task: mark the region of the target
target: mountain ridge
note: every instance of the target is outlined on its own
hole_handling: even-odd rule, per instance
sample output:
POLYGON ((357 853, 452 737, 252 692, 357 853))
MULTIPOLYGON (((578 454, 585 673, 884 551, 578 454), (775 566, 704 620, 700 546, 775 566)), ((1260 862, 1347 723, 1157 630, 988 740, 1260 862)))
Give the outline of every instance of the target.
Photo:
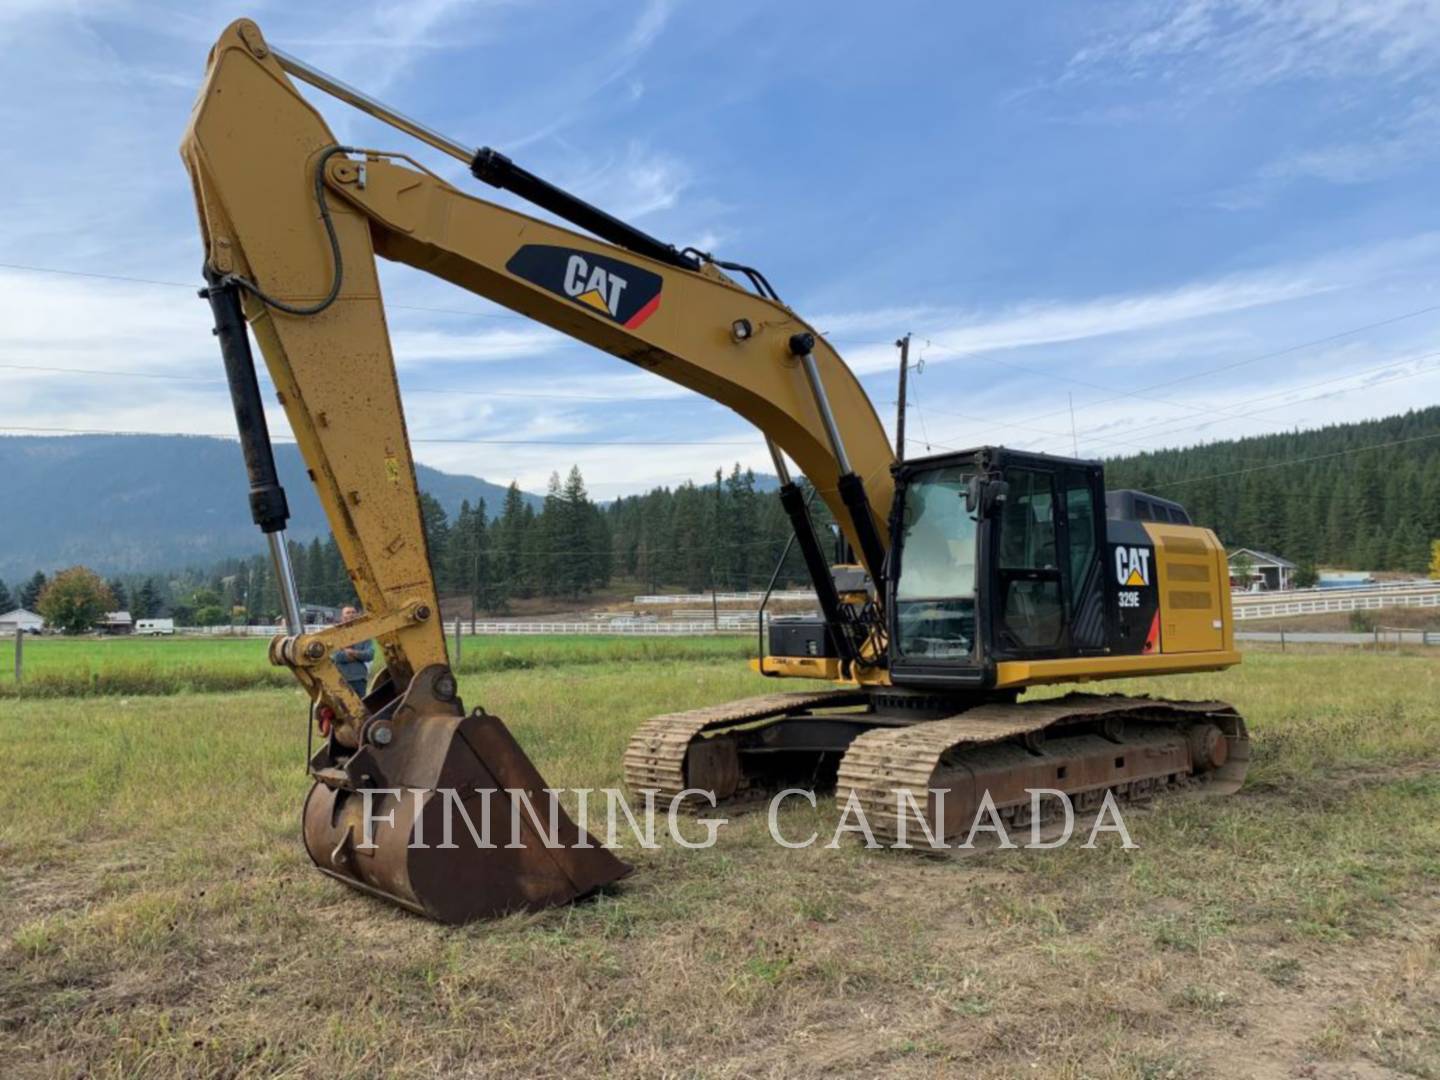
MULTIPOLYGON (((0 579, 9 580, 80 563, 106 574, 158 572, 254 553, 259 542, 248 512, 248 483, 238 441, 204 436, 83 435, 63 436, 0 436, 0 496, 13 513, 0 533, 0 579)), ((274 447, 277 467, 292 513, 286 535, 300 542, 328 534, 328 526, 296 445, 282 442, 274 447)), ((454 518, 463 500, 485 500, 489 513, 499 512, 507 486, 416 464, 418 483, 454 518)), ((525 491, 524 498, 538 510, 544 499, 525 491)))

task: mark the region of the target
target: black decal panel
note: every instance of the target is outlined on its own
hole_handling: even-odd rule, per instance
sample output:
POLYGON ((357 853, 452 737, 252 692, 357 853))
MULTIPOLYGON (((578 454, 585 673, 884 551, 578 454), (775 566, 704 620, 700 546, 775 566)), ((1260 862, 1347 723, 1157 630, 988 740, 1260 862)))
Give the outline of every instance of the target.
POLYGON ((1137 522, 1112 520, 1107 522, 1106 561, 1101 571, 1113 575, 1116 601, 1115 622, 1116 638, 1112 645, 1112 652, 1119 655, 1157 654, 1163 648, 1160 638, 1158 578, 1154 545, 1145 529, 1137 522))
POLYGON ((631 329, 639 328, 660 306, 663 278, 657 273, 606 255, 550 245, 524 245, 511 257, 505 268, 512 274, 631 329))

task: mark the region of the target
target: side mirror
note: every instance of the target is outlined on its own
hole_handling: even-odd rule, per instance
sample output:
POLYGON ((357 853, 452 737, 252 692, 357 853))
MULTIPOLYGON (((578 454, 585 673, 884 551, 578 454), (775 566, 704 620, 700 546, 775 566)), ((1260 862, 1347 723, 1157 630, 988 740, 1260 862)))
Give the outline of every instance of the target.
POLYGON ((997 507, 1004 502, 1008 494, 1008 482, 991 478, 981 474, 977 474, 970 479, 965 494, 966 509, 969 514, 982 519, 991 516, 997 507))
POLYGON ((1001 480, 992 480, 986 486, 983 493, 982 510, 982 516, 989 517, 1006 499, 1008 495, 1008 482, 1001 480))

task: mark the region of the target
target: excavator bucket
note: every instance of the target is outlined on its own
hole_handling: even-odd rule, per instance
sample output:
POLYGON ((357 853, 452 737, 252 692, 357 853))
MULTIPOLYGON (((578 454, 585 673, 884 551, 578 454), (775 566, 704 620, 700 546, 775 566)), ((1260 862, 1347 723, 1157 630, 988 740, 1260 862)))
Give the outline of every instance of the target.
POLYGON ((546 791, 544 780, 500 719, 477 709, 467 715, 424 692, 426 683, 454 686, 448 672, 421 672, 404 699, 381 711, 368 726, 368 744, 331 766, 323 749, 312 770, 317 779, 304 805, 304 842, 317 868, 355 888, 441 922, 452 924, 566 903, 596 891, 629 873, 632 868, 599 845, 546 791), (426 714, 418 709, 417 697, 439 710, 426 714))

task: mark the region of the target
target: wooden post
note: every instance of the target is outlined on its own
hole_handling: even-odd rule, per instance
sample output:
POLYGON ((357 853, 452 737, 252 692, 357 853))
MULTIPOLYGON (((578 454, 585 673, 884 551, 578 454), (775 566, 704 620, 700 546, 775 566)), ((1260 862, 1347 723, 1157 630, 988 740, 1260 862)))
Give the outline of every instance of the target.
POLYGON ((1282 650, 1282 653, 1286 651, 1286 643, 1284 627, 1283 626, 1280 630, 1280 642, 1282 650))
POLYGON ((15 636, 14 659, 14 668, 15 680, 18 685, 22 681, 23 671, 23 662, 22 658, 23 650, 23 629, 17 625, 15 636))
POLYGON ((455 627, 455 653, 452 668, 457 671, 459 667, 461 658, 462 642, 463 620, 457 612, 455 627))

